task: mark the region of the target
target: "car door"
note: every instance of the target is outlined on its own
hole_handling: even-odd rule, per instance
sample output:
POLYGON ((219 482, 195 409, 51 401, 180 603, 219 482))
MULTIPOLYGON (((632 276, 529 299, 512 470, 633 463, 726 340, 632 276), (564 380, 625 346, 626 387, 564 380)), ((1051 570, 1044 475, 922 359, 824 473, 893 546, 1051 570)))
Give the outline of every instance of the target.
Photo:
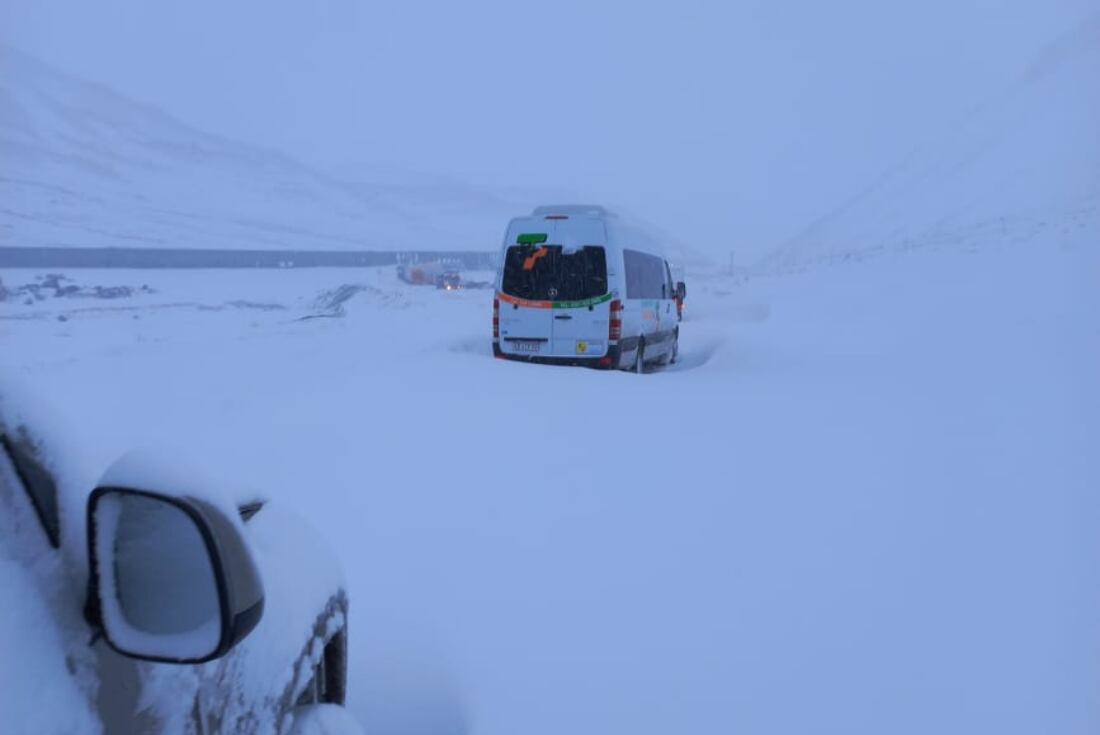
POLYGON ((606 355, 611 295, 608 286, 606 253, 604 246, 589 245, 562 253, 558 273, 557 293, 552 310, 552 326, 553 354, 559 357, 594 358, 606 355))
POLYGON ((547 234, 535 233, 520 236, 516 244, 508 247, 505 252, 497 298, 501 349, 506 354, 535 356, 549 355, 552 351, 553 310, 549 300, 550 288, 543 277, 544 262, 551 252, 545 245, 547 234))
POLYGON ((553 334, 554 354, 563 357, 590 358, 601 357, 607 353, 609 317, 611 295, 607 294, 600 297, 591 298, 581 302, 566 302, 553 310, 553 334))
POLYGON ((537 356, 550 354, 552 350, 553 311, 548 304, 533 304, 501 292, 499 298, 500 343, 502 351, 508 354, 537 356))
POLYGON ((87 634, 81 627, 79 607, 73 604, 83 588, 78 586, 68 564, 62 563, 59 504, 56 482, 48 464, 43 461, 37 440, 23 426, 6 420, 4 401, 0 399, 0 589, 3 595, 3 612, 0 616, 0 673, 0 730, 7 733, 98 733, 103 729, 85 686, 90 669, 87 634))
POLYGON ((643 305, 643 314, 645 321, 647 334, 648 356, 652 357, 661 351, 662 322, 664 287, 664 278, 662 268, 662 262, 659 258, 646 254, 645 259, 645 287, 646 299, 643 305))
POLYGON ((625 248, 623 253, 627 277, 627 296, 626 309, 630 325, 629 337, 637 335, 648 344, 652 344, 656 332, 660 289, 660 282, 656 275, 652 256, 642 252, 625 248))

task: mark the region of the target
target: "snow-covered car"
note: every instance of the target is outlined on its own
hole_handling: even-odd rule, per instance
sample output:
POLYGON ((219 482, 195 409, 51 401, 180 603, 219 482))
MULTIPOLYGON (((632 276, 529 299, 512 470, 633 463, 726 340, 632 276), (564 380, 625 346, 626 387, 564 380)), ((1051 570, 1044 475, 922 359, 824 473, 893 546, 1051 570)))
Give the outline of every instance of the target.
POLYGON ((0 579, 4 612, 0 619, 0 679, 6 694, 0 701, 0 731, 16 733, 355 733, 361 730, 345 708, 348 601, 339 567, 322 538, 300 518, 270 501, 241 502, 180 458, 138 453, 125 455, 104 471, 92 467, 66 427, 38 420, 0 395, 0 579))

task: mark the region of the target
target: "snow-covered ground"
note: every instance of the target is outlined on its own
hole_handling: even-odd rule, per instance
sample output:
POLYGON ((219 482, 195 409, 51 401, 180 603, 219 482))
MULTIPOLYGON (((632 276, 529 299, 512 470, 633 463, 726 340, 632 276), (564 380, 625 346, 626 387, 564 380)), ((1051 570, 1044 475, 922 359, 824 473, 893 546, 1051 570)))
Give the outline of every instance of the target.
MULTIPOLYGON (((82 462, 103 467, 134 446, 179 447, 249 499, 261 494, 293 504, 319 528, 344 563, 351 599, 350 707, 372 733, 1094 733, 1100 730, 1100 451, 1100 141, 1096 74, 1100 69, 1100 19, 1057 43, 1019 84, 903 161, 846 206, 812 226, 746 277, 711 274, 702 258, 687 260, 688 299, 679 366, 642 376, 494 361, 490 349, 490 290, 447 292, 401 284, 392 270, 69 271, 70 283, 22 270, 0 271, 0 387, 19 385, 50 405, 70 436, 84 436, 82 462)), ((0 82, 0 244, 267 247, 490 247, 513 204, 445 181, 361 170, 350 179, 318 173, 278 154, 201 133, 99 87, 68 79, 14 52, 0 50, 7 74, 0 82)), ((78 692, 63 688, 58 728, 83 715, 78 692)), ((0 563, 0 574, 16 592, 30 580, 0 563)), ((62 645, 47 635, 25 640, 48 656, 62 645)))
MULTIPOLYGON (((30 386, 93 440, 86 449, 105 463, 133 445, 182 445, 242 490, 290 500, 321 529, 345 564, 352 603, 350 708, 373 733, 810 732, 1094 732, 1100 724, 1099 548, 1097 544, 1100 416, 1100 306, 1097 251, 1085 237, 1072 248, 1015 247, 964 253, 927 252, 780 277, 741 280, 691 273, 681 366, 643 376, 494 361, 488 339, 491 291, 446 292, 400 284, 390 269, 203 272, 72 271, 83 284, 149 286, 155 293, 109 302, 76 298, 0 304, 0 374, 30 386), (343 302, 343 316, 320 318, 332 294, 345 285, 363 286, 343 302)), ((9 287, 35 274, 6 270, 0 276, 9 287)))

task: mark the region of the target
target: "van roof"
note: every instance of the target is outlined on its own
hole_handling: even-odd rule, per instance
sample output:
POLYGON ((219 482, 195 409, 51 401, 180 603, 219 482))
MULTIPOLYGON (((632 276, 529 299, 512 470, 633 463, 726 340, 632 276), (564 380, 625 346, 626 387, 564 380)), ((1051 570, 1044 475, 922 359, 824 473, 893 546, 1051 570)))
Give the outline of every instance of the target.
POLYGON ((507 248, 516 243, 519 235, 523 233, 544 233, 552 243, 572 247, 601 243, 612 249, 629 248, 664 258, 664 249, 660 239, 649 230, 617 215, 598 205, 554 205, 537 207, 531 214, 513 218, 506 229, 503 246, 507 248))
POLYGON ((564 205, 549 205, 537 206, 532 212, 532 216, 556 215, 554 214, 569 215, 584 215, 596 217, 601 217, 614 216, 607 209, 599 205, 571 204, 564 205))

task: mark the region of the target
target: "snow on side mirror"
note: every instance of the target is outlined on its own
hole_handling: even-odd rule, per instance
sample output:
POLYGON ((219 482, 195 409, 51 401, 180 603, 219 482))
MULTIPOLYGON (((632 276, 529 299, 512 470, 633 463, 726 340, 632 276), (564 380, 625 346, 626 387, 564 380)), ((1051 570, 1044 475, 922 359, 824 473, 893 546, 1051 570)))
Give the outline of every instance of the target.
POLYGON ((122 655, 148 660, 177 663, 199 663, 223 656, 258 624, 263 612, 263 592, 260 577, 239 530, 220 510, 203 500, 132 489, 106 486, 97 488, 90 497, 88 507, 88 540, 91 569, 88 605, 88 620, 103 633, 110 645, 122 655))

